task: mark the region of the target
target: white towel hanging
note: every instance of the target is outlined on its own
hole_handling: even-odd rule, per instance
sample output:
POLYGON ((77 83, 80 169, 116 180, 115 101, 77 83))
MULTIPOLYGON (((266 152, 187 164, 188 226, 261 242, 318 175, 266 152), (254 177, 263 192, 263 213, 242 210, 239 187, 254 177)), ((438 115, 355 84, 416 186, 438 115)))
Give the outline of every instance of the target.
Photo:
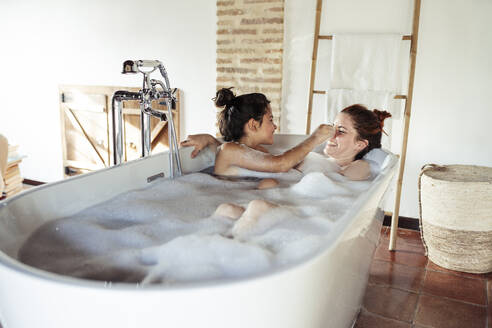
POLYGON ((398 68, 398 63, 400 54, 402 35, 396 34, 340 34, 333 36, 330 89, 342 89, 365 90, 396 92, 398 85, 397 80, 399 79, 398 68))

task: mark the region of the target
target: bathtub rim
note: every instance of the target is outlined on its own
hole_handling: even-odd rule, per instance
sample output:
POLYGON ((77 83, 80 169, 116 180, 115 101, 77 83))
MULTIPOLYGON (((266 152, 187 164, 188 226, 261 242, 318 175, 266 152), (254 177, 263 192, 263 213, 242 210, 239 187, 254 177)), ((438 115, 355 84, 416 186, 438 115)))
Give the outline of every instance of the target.
MULTIPOLYGON (((107 287, 107 282, 73 277, 54 273, 36 268, 23 263, 0 251, 0 265, 8 269, 27 276, 32 279, 39 279, 49 283, 67 285, 72 288, 83 288, 109 291, 136 292, 157 292, 168 291, 172 292, 196 290, 204 288, 220 288, 233 285, 257 282, 297 270, 319 260, 334 249, 346 228, 350 226, 356 218, 357 214, 369 200, 375 189, 382 187, 383 180, 387 179, 387 183, 382 194, 386 191, 397 166, 398 156, 390 153, 386 163, 376 178, 372 181, 370 186, 364 193, 360 195, 343 216, 333 223, 332 233, 337 233, 334 237, 327 240, 327 244, 316 251, 309 256, 284 265, 274 267, 266 271, 252 274, 242 277, 237 277, 214 279, 203 281, 179 283, 171 285, 161 284, 154 284, 140 285, 133 283, 116 282, 107 287)), ((24 192, 9 199, 2 201, 0 208, 6 206, 11 202, 42 188, 47 188, 54 185, 83 178, 88 175, 99 174, 115 167, 110 167, 101 170, 40 186, 24 192)), ((142 158, 121 164, 119 165, 137 165, 148 158, 142 158)), ((151 156, 167 156, 167 151, 151 156)), ((381 196, 376 207, 379 208, 382 198, 381 196)))
MULTIPOLYGON (((32 193, 43 189, 50 188, 57 185, 67 183, 76 180, 83 179, 89 176, 97 175, 110 170, 121 167, 138 165, 139 162, 149 159, 147 158, 139 158, 131 161, 121 163, 115 166, 106 167, 102 169, 95 171, 88 172, 83 174, 69 177, 68 178, 52 182, 42 184, 33 188, 28 189, 21 192, 13 196, 0 201, 0 208, 6 206, 10 203, 26 196, 32 193)), ((149 156, 154 158, 163 156, 167 156, 167 152, 164 152, 149 156)), ((148 185, 154 184, 161 179, 157 179, 148 185)), ((116 193, 115 197, 119 195, 116 193)), ((164 178, 168 178, 166 175, 164 178)))

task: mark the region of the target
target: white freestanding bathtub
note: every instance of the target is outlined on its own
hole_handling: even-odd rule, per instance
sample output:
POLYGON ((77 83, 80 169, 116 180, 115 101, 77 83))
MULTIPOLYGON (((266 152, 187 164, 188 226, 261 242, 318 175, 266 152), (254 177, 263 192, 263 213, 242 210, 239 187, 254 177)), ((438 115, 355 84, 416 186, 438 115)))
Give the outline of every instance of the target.
MULTIPOLYGON (((361 195, 345 215, 333 228, 337 238, 321 252, 297 264, 245 278, 192 284, 182 287, 155 284, 137 287, 133 284, 113 284, 58 275, 28 266, 17 260, 18 251, 28 236, 45 222, 70 215, 130 190, 147 186, 147 178, 163 172, 168 177, 168 154, 163 153, 114 167, 38 187, 0 203, 0 320, 4 328, 11 328, 142 327, 228 327, 282 328, 351 327, 359 310, 367 282, 369 266, 378 240, 383 216, 379 204, 396 168, 397 157, 393 155, 371 185, 368 191, 361 195)), ((206 159, 190 159, 191 148, 180 150, 184 172, 199 171, 209 165, 206 159)), ((281 147, 294 145, 304 136, 276 135, 275 144, 281 147)))

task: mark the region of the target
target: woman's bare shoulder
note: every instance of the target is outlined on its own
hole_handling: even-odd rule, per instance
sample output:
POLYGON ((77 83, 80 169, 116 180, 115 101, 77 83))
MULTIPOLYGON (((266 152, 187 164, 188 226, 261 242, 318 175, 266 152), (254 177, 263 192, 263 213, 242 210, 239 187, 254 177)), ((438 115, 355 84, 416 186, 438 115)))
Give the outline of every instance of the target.
POLYGON ((341 172, 341 174, 352 180, 365 180, 369 178, 370 176, 370 167, 368 162, 364 160, 357 160, 352 162, 344 168, 341 172))
POLYGON ((237 158, 243 154, 247 153, 248 151, 252 151, 252 149, 244 145, 240 144, 236 142, 225 142, 220 146, 218 147, 217 158, 221 160, 228 159, 232 162, 234 162, 237 158))
POLYGON ((234 152, 239 151, 243 149, 242 145, 236 142, 226 142, 219 146, 219 150, 222 152, 234 152))
POLYGON ((268 153, 268 151, 262 147, 258 149, 253 148, 249 147, 244 144, 241 144, 237 142, 226 142, 221 145, 220 148, 221 151, 230 152, 264 152, 268 153))

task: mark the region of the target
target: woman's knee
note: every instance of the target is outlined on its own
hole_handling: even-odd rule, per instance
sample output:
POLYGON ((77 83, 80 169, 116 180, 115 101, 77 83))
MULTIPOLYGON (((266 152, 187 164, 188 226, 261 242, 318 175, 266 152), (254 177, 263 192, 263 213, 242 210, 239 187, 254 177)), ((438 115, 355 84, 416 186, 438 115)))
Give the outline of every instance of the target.
POLYGON ((253 200, 248 204, 247 209, 248 210, 249 210, 257 212, 258 211, 263 212, 275 207, 277 207, 279 206, 275 204, 262 199, 255 199, 257 200, 253 200))
POLYGON ((225 216, 233 219, 237 219, 242 215, 245 210, 243 207, 235 204, 229 203, 223 203, 218 206, 215 212, 216 215, 225 216))

